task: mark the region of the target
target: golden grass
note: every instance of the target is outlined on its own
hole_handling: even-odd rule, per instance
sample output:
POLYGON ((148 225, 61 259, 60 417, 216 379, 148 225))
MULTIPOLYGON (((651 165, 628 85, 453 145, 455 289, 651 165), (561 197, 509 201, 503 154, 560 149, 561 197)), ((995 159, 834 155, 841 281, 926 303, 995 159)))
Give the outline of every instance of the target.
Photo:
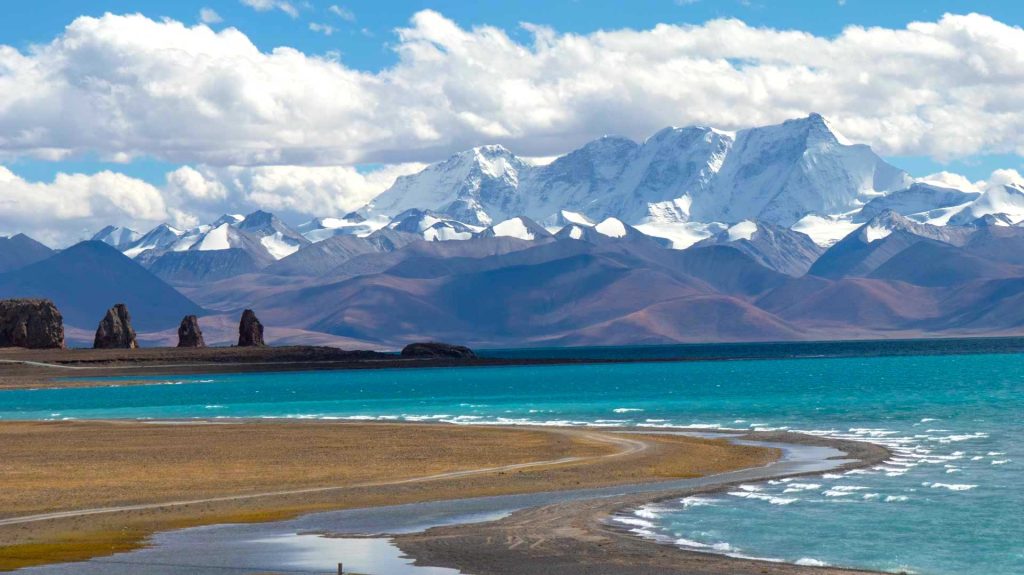
POLYGON ((733 446, 725 442, 655 435, 642 437, 651 447, 642 454, 419 483, 383 486, 378 483, 447 472, 569 457, 593 458, 619 449, 582 433, 560 430, 401 424, 364 424, 309 422, 250 422, 225 425, 158 425, 130 422, 0 422, 0 515, 9 517, 66 510, 184 500, 325 486, 349 486, 338 490, 113 513, 0 527, 0 570, 108 555, 142 546, 151 532, 208 524, 275 521, 317 511, 557 489, 567 489, 701 475, 766 463, 778 456, 775 450, 733 446))

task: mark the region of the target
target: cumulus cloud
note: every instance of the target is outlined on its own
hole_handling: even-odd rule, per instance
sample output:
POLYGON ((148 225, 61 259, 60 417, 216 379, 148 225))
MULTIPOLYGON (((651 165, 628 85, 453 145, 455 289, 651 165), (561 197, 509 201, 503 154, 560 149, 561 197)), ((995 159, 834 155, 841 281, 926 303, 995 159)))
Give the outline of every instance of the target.
POLYGON ((163 185, 157 186, 125 175, 107 171, 92 175, 59 173, 52 182, 29 182, 0 165, 0 235, 25 233, 52 246, 62 247, 90 237, 98 230, 110 224, 129 227, 144 232, 163 221, 181 229, 212 221, 221 214, 266 209, 293 221, 300 221, 315 216, 340 216, 361 206, 391 185, 398 176, 416 172, 423 168, 423 164, 402 164, 381 167, 364 173, 350 167, 262 166, 195 167, 183 166, 167 174, 163 185))
POLYGON ((1011 169, 1001 169, 993 172, 985 186, 986 189, 1011 185, 1019 187, 1024 187, 1024 177, 1017 170, 1011 169))
POLYGON ((423 168, 424 164, 410 163, 386 166, 367 172, 344 166, 309 166, 277 165, 273 166, 183 167, 167 175, 166 191, 170 204, 190 209, 202 221, 210 220, 223 213, 258 209, 264 209, 293 220, 317 216, 340 216, 358 208, 392 185, 398 176, 417 172, 423 168))
MULTIPOLYGON (((705 124, 730 129, 773 123, 815 111, 825 114, 843 133, 886 154, 928 155, 943 160, 986 152, 1024 154, 1024 30, 981 15, 948 15, 935 22, 916 22, 900 29, 849 27, 836 37, 750 26, 738 20, 714 20, 702 25, 660 25, 648 30, 615 30, 573 35, 535 25, 524 25, 534 39, 524 44, 495 26, 465 28, 429 9, 415 14, 393 44, 399 59, 393 67, 374 73, 351 69, 336 59, 311 55, 286 47, 261 52, 241 30, 219 30, 133 15, 78 18, 54 41, 25 50, 0 45, 0 156, 64 157, 89 151, 107 158, 146 155, 180 163, 217 165, 390 163, 439 159, 455 151, 484 143, 501 143, 526 156, 550 156, 609 132, 642 138, 667 125, 705 124)), ((285 9, 279 0, 242 0, 257 10, 285 9)))
POLYGON ((946 171, 942 171, 916 179, 917 181, 942 187, 946 187, 963 191, 980 192, 986 182, 972 182, 963 175, 946 171))
POLYGON ((143 181, 107 171, 92 175, 58 173, 53 182, 43 183, 28 182, 0 165, 0 233, 9 234, 24 232, 49 245, 60 246, 87 237, 110 222, 128 221, 144 225, 172 219, 161 190, 143 181))

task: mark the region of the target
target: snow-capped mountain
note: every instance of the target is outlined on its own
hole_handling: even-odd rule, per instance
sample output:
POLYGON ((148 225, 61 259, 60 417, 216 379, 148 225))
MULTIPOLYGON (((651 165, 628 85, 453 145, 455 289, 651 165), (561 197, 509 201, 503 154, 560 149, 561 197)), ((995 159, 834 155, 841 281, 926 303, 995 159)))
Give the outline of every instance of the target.
POLYGON ((479 234, 483 237, 510 237, 524 240, 531 241, 543 238, 549 238, 554 235, 544 227, 529 218, 521 216, 499 222, 489 227, 479 234))
POLYGON ((484 230, 483 226, 473 226, 451 218, 447 218, 436 212, 429 210, 410 209, 399 214, 388 224, 386 228, 401 232, 416 234, 429 241, 469 240, 484 230))
MULTIPOLYGON (((665 128, 640 143, 618 136, 603 136, 544 165, 531 163, 499 145, 480 146, 454 155, 415 174, 398 178, 392 186, 363 207, 342 217, 319 217, 292 229, 270 213, 227 214, 210 223, 182 231, 163 224, 141 236, 127 228, 107 227, 95 236, 149 267, 163 257, 162 274, 177 281, 199 281, 229 269, 244 274, 296 254, 315 243, 343 235, 362 240, 381 233, 396 233, 407 241, 443 241, 509 237, 527 241, 578 240, 599 244, 620 240, 646 242, 676 249, 729 245, 762 265, 797 277, 814 263, 819 273, 836 277, 860 273, 856 260, 869 251, 873 261, 925 239, 960 247, 964 238, 980 228, 1017 225, 1024 221, 1024 183, 1015 171, 998 172, 984 189, 954 174, 941 173, 918 180, 882 160, 867 146, 849 142, 820 114, 772 125, 730 132, 707 127, 665 128)), ((339 240, 335 246, 294 259, 294 263, 382 250, 355 241, 339 240)))
POLYGON ((910 246, 923 241, 937 242, 957 247, 965 245, 975 231, 972 227, 937 226, 915 222, 889 209, 873 218, 826 251, 808 271, 812 275, 830 278, 866 276, 893 257, 910 246))
POLYGON ((992 182, 979 197, 949 219, 949 225, 966 225, 979 218, 986 215, 1004 215, 1009 220, 1015 223, 1024 221, 1024 181, 992 182))
POLYGON ((941 221, 944 216, 947 220, 949 215, 962 210, 981 195, 977 192, 960 190, 923 182, 917 182, 905 189, 896 191, 869 201, 852 220, 863 223, 886 211, 890 210, 919 222, 941 221))
MULTIPOLYGON (((272 214, 259 210, 248 215, 225 214, 210 224, 197 226, 188 230, 180 230, 167 224, 160 224, 145 234, 128 241, 134 231, 109 226, 97 234, 94 239, 110 244, 129 257, 135 259, 148 266, 167 253, 178 252, 211 252, 235 249, 247 252, 256 266, 261 267, 291 254, 312 242, 272 214), (127 240, 118 243, 120 237, 127 240)), ((175 261, 176 269, 188 266, 188 258, 180 255, 175 261)))
POLYGON ((808 214, 827 215, 843 214, 858 209, 873 198, 908 186, 913 182, 908 174, 888 164, 865 145, 852 144, 835 131, 821 115, 813 114, 806 118, 787 121, 780 125, 747 129, 737 133, 736 140, 715 177, 712 194, 694 199, 690 213, 693 220, 732 223, 748 219, 789 227, 808 214))
POLYGON ((616 218, 610 217, 595 224, 581 220, 566 225, 554 234, 555 238, 576 240, 599 244, 610 241, 646 242, 663 247, 670 247, 670 243, 662 238, 650 236, 616 218))
POLYGON ((105 227, 90 238, 90 241, 100 241, 120 250, 138 241, 141 236, 141 234, 129 228, 110 225, 105 227))
POLYGON ((237 229, 259 238, 259 242, 276 261, 294 253, 311 242, 297 231, 284 224, 274 215, 259 209, 233 225, 237 229))
POLYGON ((824 251, 807 235, 790 229, 761 222, 745 220, 695 244, 694 247, 705 247, 715 245, 728 245, 748 255, 765 267, 796 277, 803 276, 824 251))
POLYGON ((614 217, 631 225, 650 223, 716 222, 733 223, 751 219, 788 227, 809 214, 828 216, 855 211, 874 198, 911 185, 911 176, 883 161, 866 146, 849 143, 819 115, 733 133, 702 127, 664 129, 640 144, 621 137, 603 137, 544 166, 531 165, 500 146, 486 146, 463 152, 413 175, 403 177, 359 212, 366 217, 393 216, 410 209, 429 210, 469 225, 485 225, 523 215, 548 226, 555 224, 564 210, 579 213, 594 221, 614 217))
POLYGON ((393 186, 381 194, 359 212, 365 216, 383 215, 392 217, 411 209, 430 210, 467 224, 485 227, 493 222, 524 214, 519 193, 520 172, 529 172, 531 166, 500 145, 478 147, 455 155, 443 162, 432 165, 416 175, 399 177, 393 186))
POLYGON ((350 213, 340 218, 328 217, 314 219, 299 225, 294 228, 311 242, 316 243, 338 235, 344 235, 365 236, 380 228, 384 222, 372 222, 356 213, 350 213))
POLYGON ((179 242, 186 232, 172 227, 167 224, 160 224, 142 236, 132 244, 122 247, 121 250, 125 255, 131 258, 135 258, 147 252, 162 252, 172 248, 175 244, 179 242))

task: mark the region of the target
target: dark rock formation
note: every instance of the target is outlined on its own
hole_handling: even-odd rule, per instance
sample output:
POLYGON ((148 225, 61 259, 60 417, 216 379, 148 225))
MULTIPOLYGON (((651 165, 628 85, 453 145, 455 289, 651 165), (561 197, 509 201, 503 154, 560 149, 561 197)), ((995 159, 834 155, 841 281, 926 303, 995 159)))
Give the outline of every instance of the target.
POLYGON ((109 309, 97 328, 93 348, 98 349, 134 349, 138 347, 135 332, 131 325, 131 319, 127 308, 122 302, 109 309))
POLYGON ((264 346, 265 344, 263 336, 264 332, 264 328, 252 310, 246 309, 242 314, 239 327, 239 335, 238 346, 242 347, 255 346, 264 346))
POLYGON ((58 309, 50 300, 38 299, 14 299, 0 301, 0 347, 49 348, 64 348, 64 336, 63 319, 58 309))
POLYGON ((182 348, 198 348, 206 346, 201 329, 200 329, 197 316, 193 315, 188 315, 183 318, 178 330, 179 343, 177 347, 182 348))
POLYGON ((412 343, 404 347, 401 353, 401 357, 412 358, 455 358, 460 359, 475 358, 476 354, 468 347, 435 342, 412 343))

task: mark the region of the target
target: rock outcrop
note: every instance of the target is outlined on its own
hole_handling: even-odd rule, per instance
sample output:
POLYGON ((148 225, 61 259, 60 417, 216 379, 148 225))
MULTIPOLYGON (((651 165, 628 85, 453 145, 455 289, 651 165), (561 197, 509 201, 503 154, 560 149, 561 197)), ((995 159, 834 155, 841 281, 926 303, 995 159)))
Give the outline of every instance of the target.
POLYGON ((401 356, 407 358, 442 358, 465 359, 477 357, 475 353, 468 347, 436 342, 425 342, 421 343, 415 343, 407 345, 401 352, 401 356))
POLYGON ((39 349, 64 348, 64 331, 62 315, 52 301, 43 299, 14 299, 0 301, 0 347, 18 347, 39 349))
POLYGON ((137 348, 136 334, 131 325, 131 319, 127 308, 122 302, 109 309, 97 328, 93 348, 98 349, 133 349, 137 348))
POLYGON ((182 320, 178 330, 178 335, 179 341, 177 347, 182 348, 197 348, 206 347, 202 332, 200 328, 197 316, 193 315, 187 315, 182 320))
POLYGON ((252 310, 246 309, 242 314, 239 326, 239 334, 238 347, 265 346, 263 334, 264 334, 264 328, 252 310))

